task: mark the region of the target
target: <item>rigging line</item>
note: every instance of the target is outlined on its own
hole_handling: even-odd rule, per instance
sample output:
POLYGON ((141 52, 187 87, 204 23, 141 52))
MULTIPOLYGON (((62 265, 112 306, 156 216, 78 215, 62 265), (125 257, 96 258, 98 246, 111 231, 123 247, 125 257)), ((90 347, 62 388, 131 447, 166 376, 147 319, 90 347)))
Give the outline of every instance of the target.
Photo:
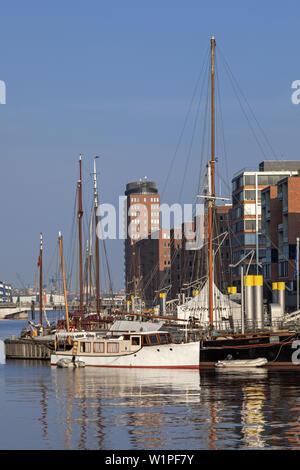
POLYGON ((174 154, 172 158, 171 162, 164 184, 163 188, 161 192, 161 198, 164 194, 167 186, 175 161, 182 140, 191 110, 198 87, 204 66, 207 60, 207 56, 209 53, 209 48, 207 48, 207 50, 204 56, 204 60, 193 91, 192 97, 189 104, 188 110, 185 117, 183 127, 180 134, 175 150, 174 154))
POLYGON ((100 222, 100 227, 101 231, 103 248, 105 256, 106 266, 108 276, 109 280, 109 286, 112 296, 113 294, 113 286, 109 264, 107 252, 105 240, 103 236, 103 232, 102 219, 100 219, 99 224, 100 222))
MULTIPOLYGON (((203 83, 201 89, 200 96, 196 110, 196 113, 193 126, 191 139, 188 151, 188 157, 187 155, 183 176, 183 178, 179 195, 179 200, 181 200, 183 188, 184 186, 187 170, 191 156, 192 150, 193 145, 196 132, 196 129, 198 122, 202 100, 204 86, 204 82, 205 80, 203 78, 203 83)), ((207 62, 206 66, 206 70, 207 70, 209 66, 209 62, 207 62)), ((205 72, 204 77, 205 79, 206 74, 205 72)))
POLYGON ((215 69, 217 89, 216 98, 217 96, 217 104, 219 108, 220 124, 221 132, 221 136, 223 144, 224 158, 222 161, 224 164, 223 169, 225 166, 227 181, 229 181, 228 166, 228 159, 226 147, 226 144, 223 120, 223 115, 221 97, 220 87, 219 72, 218 55, 219 54, 216 54, 215 63, 215 69))
POLYGON ((88 214, 86 198, 84 196, 83 199, 83 210, 82 225, 83 231, 82 236, 82 240, 86 240, 88 238, 89 228, 89 218, 88 214))
POLYGON ((271 151, 276 159, 277 161, 279 157, 277 157, 274 149, 270 142, 270 141, 261 125, 256 117, 254 112, 251 107, 241 88, 238 83, 238 82, 230 68, 222 52, 221 51, 221 56, 226 64, 231 74, 234 81, 235 81, 236 85, 245 101, 257 125, 266 141, 267 145, 269 145, 271 151))
MULTIPOLYGON (((43 277, 46 281, 47 278, 49 281, 49 276, 50 270, 52 267, 54 256, 56 252, 56 245, 52 255, 50 259, 51 259, 51 261, 48 265, 46 272, 44 272, 43 277)), ((43 265, 44 267, 44 262, 43 265)))
POLYGON ((225 63, 225 67, 224 67, 227 73, 232 86, 233 90, 238 101, 245 118, 248 123, 249 126, 255 139, 257 144, 265 158, 267 159, 267 157, 263 148, 258 138, 247 114, 238 95, 234 82, 227 69, 225 63))
MULTIPOLYGON (((244 243, 242 242, 238 239, 234 242, 236 242, 236 248, 240 248, 244 246, 244 243)), ((272 242, 273 247, 277 249, 278 251, 279 247, 280 246, 276 246, 276 245, 271 239, 268 235, 265 234, 266 239, 267 239, 271 242, 272 242)), ((242 202, 237 199, 235 195, 233 196, 232 196, 238 203, 238 207, 242 207, 242 202)), ((223 181, 225 186, 228 185, 228 187, 229 187, 228 183, 223 179, 221 175, 219 175, 220 177, 223 181)), ((231 227, 230 231, 233 236, 234 232, 233 231, 231 227)), ((256 230, 255 232, 248 232, 256 234, 256 230)), ((292 262, 293 261, 289 262, 292 267, 292 262)), ((260 249, 263 249, 261 246, 260 249)), ((231 246, 231 250, 232 252, 232 248, 231 246)))
POLYGON ((199 171, 198 181, 196 191, 196 196, 194 202, 198 201, 197 200, 197 195, 201 192, 200 188, 202 184, 201 181, 204 180, 205 182, 205 168, 204 163, 205 147, 208 146, 208 136, 207 134, 208 130, 207 126, 208 120, 208 114, 209 94, 209 90, 210 84, 209 75, 208 73, 207 80, 206 102, 206 104, 204 113, 203 128, 203 132, 201 142, 202 140, 201 153, 199 171), (207 142, 206 140, 207 137, 207 142))
MULTIPOLYGON (((201 187, 203 183, 203 185, 205 189, 205 184, 206 178, 204 168, 205 168, 204 163, 205 147, 207 146, 206 150, 208 155, 208 143, 209 141, 207 133, 208 131, 207 125, 208 121, 208 115, 209 93, 209 85, 210 87, 209 80, 209 76, 208 78, 207 89, 206 102, 206 106, 204 116, 204 122, 202 139, 201 154, 200 164, 199 171, 198 182, 196 194, 194 201, 194 203, 197 203, 197 195, 201 193, 201 187), (206 140, 207 137, 207 142, 206 140)), ((195 217, 195 212, 194 215, 195 217)))
POLYGON ((67 289, 71 290, 70 289, 70 285, 72 277, 74 261, 74 242, 76 235, 75 225, 76 219, 77 197, 77 189, 76 187, 75 193, 73 209, 73 214, 71 227, 71 231, 69 235, 69 241, 67 254, 65 264, 65 266, 68 266, 68 269, 66 269, 67 289))
MULTIPOLYGON (((175 258, 176 258, 179 251, 183 249, 183 247, 179 247, 174 249, 174 246, 173 248, 174 252, 170 260, 170 270, 173 262, 174 264, 175 258)), ((168 273, 164 273, 163 276, 162 280, 160 282, 158 290, 159 291, 163 288, 165 280, 168 275, 168 273)), ((175 239, 173 239, 170 244, 170 249, 172 245, 171 244, 175 242, 175 239)), ((158 291, 155 297, 155 301, 158 297, 158 291)))

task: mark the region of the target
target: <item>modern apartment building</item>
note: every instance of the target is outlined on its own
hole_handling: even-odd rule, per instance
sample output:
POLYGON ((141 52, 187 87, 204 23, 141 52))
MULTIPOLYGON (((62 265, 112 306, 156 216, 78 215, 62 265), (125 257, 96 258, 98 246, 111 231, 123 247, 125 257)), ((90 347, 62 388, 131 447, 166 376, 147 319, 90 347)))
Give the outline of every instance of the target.
MULTIPOLYGON (((279 181, 285 177, 290 177, 297 174, 300 167, 300 161, 264 161, 260 163, 258 171, 248 170, 244 169, 235 174, 232 180, 232 252, 233 264, 235 264, 251 251, 254 251, 253 262, 249 269, 249 273, 256 274, 262 274, 262 263, 266 256, 266 239, 261 227, 261 215, 262 209, 261 205, 262 191, 269 186, 275 186, 279 181)), ((240 286, 240 265, 232 269, 232 276, 234 285, 240 286)), ((244 267, 248 266, 250 256, 245 260, 244 267)))
POLYGON ((268 282, 271 288, 272 283, 281 282, 285 282, 285 296, 287 309, 293 310, 296 306, 296 292, 297 288, 296 283, 295 269, 296 255, 296 245, 297 237, 300 237, 300 177, 295 176, 293 177, 286 177, 278 181, 277 185, 265 189, 262 193, 262 229, 265 235, 266 241, 266 254, 263 260, 263 272, 265 281, 268 282))
POLYGON ((0 281, 0 302, 3 303, 8 303, 12 302, 12 286, 6 282, 0 281))

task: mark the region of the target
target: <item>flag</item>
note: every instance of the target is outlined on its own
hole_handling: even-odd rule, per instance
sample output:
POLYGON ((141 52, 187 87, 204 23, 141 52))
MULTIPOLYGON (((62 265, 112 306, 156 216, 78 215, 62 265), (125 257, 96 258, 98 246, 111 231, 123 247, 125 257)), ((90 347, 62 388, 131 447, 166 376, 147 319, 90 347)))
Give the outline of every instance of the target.
POLYGON ((40 256, 39 256, 37 264, 37 267, 40 267, 40 256))

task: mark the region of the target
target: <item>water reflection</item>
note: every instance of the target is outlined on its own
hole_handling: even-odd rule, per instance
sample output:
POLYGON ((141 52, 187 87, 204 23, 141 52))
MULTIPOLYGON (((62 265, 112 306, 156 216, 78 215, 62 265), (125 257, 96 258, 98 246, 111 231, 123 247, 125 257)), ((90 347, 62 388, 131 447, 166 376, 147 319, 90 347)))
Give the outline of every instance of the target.
POLYGON ((264 429, 265 421, 263 411, 263 406, 266 399, 263 386, 250 385, 252 386, 244 386, 242 390, 243 394, 243 402, 241 415, 241 421, 243 425, 242 429, 243 435, 243 443, 245 447, 258 448, 265 448, 265 441, 262 435, 264 429))
MULTIPOLYGON (((124 369, 97 370, 93 369, 60 369, 52 368, 51 371, 57 393, 58 404, 63 408, 66 400, 65 424, 64 424, 66 437, 64 447, 69 448, 72 432, 74 437, 77 431, 76 426, 80 424, 80 439, 78 448, 87 448, 87 440, 92 428, 97 436, 97 449, 105 448, 107 437, 111 435, 113 428, 123 431, 121 448, 127 448, 124 443, 129 441, 131 446, 138 448, 164 448, 166 444, 165 428, 168 424, 169 417, 168 408, 173 406, 186 407, 194 403, 199 403, 200 397, 200 379, 198 371, 167 371, 124 369), (81 410, 81 416, 76 416, 78 404, 81 410), (73 414, 73 429, 70 418, 73 414), (72 389, 72 398, 69 394, 72 389)), ((180 422, 180 413, 176 419, 180 422)))
POLYGON ((268 369, 260 368, 245 368, 247 369, 227 370, 217 370, 218 376, 224 379, 228 378, 231 381, 238 381, 241 389, 241 424, 242 442, 241 447, 248 448, 264 448, 266 444, 263 434, 266 422, 264 417, 263 408, 266 397, 265 390, 266 390, 268 374, 268 369))
MULTIPOLYGON (((61 449, 205 449, 260 449, 264 448, 283 449, 300 449, 300 373, 296 371, 272 371, 265 369, 241 371, 216 370, 194 371, 119 369, 59 369, 31 361, 9 361, 2 369, 7 371, 4 382, 5 395, 9 397, 7 414, 14 427, 22 436, 27 433, 28 442, 21 441, 23 448, 38 448, 61 449), (21 428, 24 422, 28 428, 21 428)), ((6 427, 0 424, 0 435, 4 436, 6 427)))

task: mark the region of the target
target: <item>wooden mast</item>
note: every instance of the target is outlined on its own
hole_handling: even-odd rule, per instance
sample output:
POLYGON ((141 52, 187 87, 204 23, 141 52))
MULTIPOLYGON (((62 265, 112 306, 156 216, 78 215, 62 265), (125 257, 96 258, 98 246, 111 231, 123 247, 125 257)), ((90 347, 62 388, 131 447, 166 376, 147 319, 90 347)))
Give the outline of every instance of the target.
POLYGON ((85 277, 84 286, 85 284, 84 291, 85 289, 86 306, 90 305, 89 304, 89 242, 90 241, 86 240, 86 247, 85 266, 85 277))
POLYGON ((94 158, 94 206, 95 228, 95 239, 96 271, 96 310, 98 317, 100 314, 100 281, 99 254, 99 240, 97 232, 98 218, 98 213, 97 215, 98 207, 98 195, 97 182, 96 163, 96 159, 100 157, 96 156, 94 158))
POLYGON ((213 268, 213 212, 215 193, 215 177, 214 173, 215 159, 215 114, 215 82, 215 48, 216 42, 214 36, 211 39, 211 160, 208 165, 210 181, 209 182, 208 216, 208 249, 209 279, 209 313, 210 325, 213 326, 213 304, 214 306, 213 297, 213 285, 214 281, 213 268))
POLYGON ((80 286, 80 306, 79 308, 80 314, 83 314, 83 278, 82 255, 82 218, 83 214, 82 205, 82 165, 81 167, 82 159, 80 154, 79 160, 80 178, 77 184, 78 192, 78 223, 79 245, 79 272, 80 280, 79 278, 80 286))
POLYGON ((42 327, 43 309, 43 295, 42 284, 43 280, 42 275, 43 274, 42 270, 43 266, 42 265, 43 245, 43 237, 41 232, 40 237, 40 246, 39 263, 40 275, 39 280, 40 278, 39 285, 39 323, 42 327))
POLYGON ((63 282, 64 296, 65 300, 66 320, 67 331, 69 332, 70 327, 69 324, 69 318, 68 305, 67 292, 65 276, 64 262, 63 255, 63 251, 62 236, 60 231, 59 234, 59 243, 61 260, 62 274, 63 282))

